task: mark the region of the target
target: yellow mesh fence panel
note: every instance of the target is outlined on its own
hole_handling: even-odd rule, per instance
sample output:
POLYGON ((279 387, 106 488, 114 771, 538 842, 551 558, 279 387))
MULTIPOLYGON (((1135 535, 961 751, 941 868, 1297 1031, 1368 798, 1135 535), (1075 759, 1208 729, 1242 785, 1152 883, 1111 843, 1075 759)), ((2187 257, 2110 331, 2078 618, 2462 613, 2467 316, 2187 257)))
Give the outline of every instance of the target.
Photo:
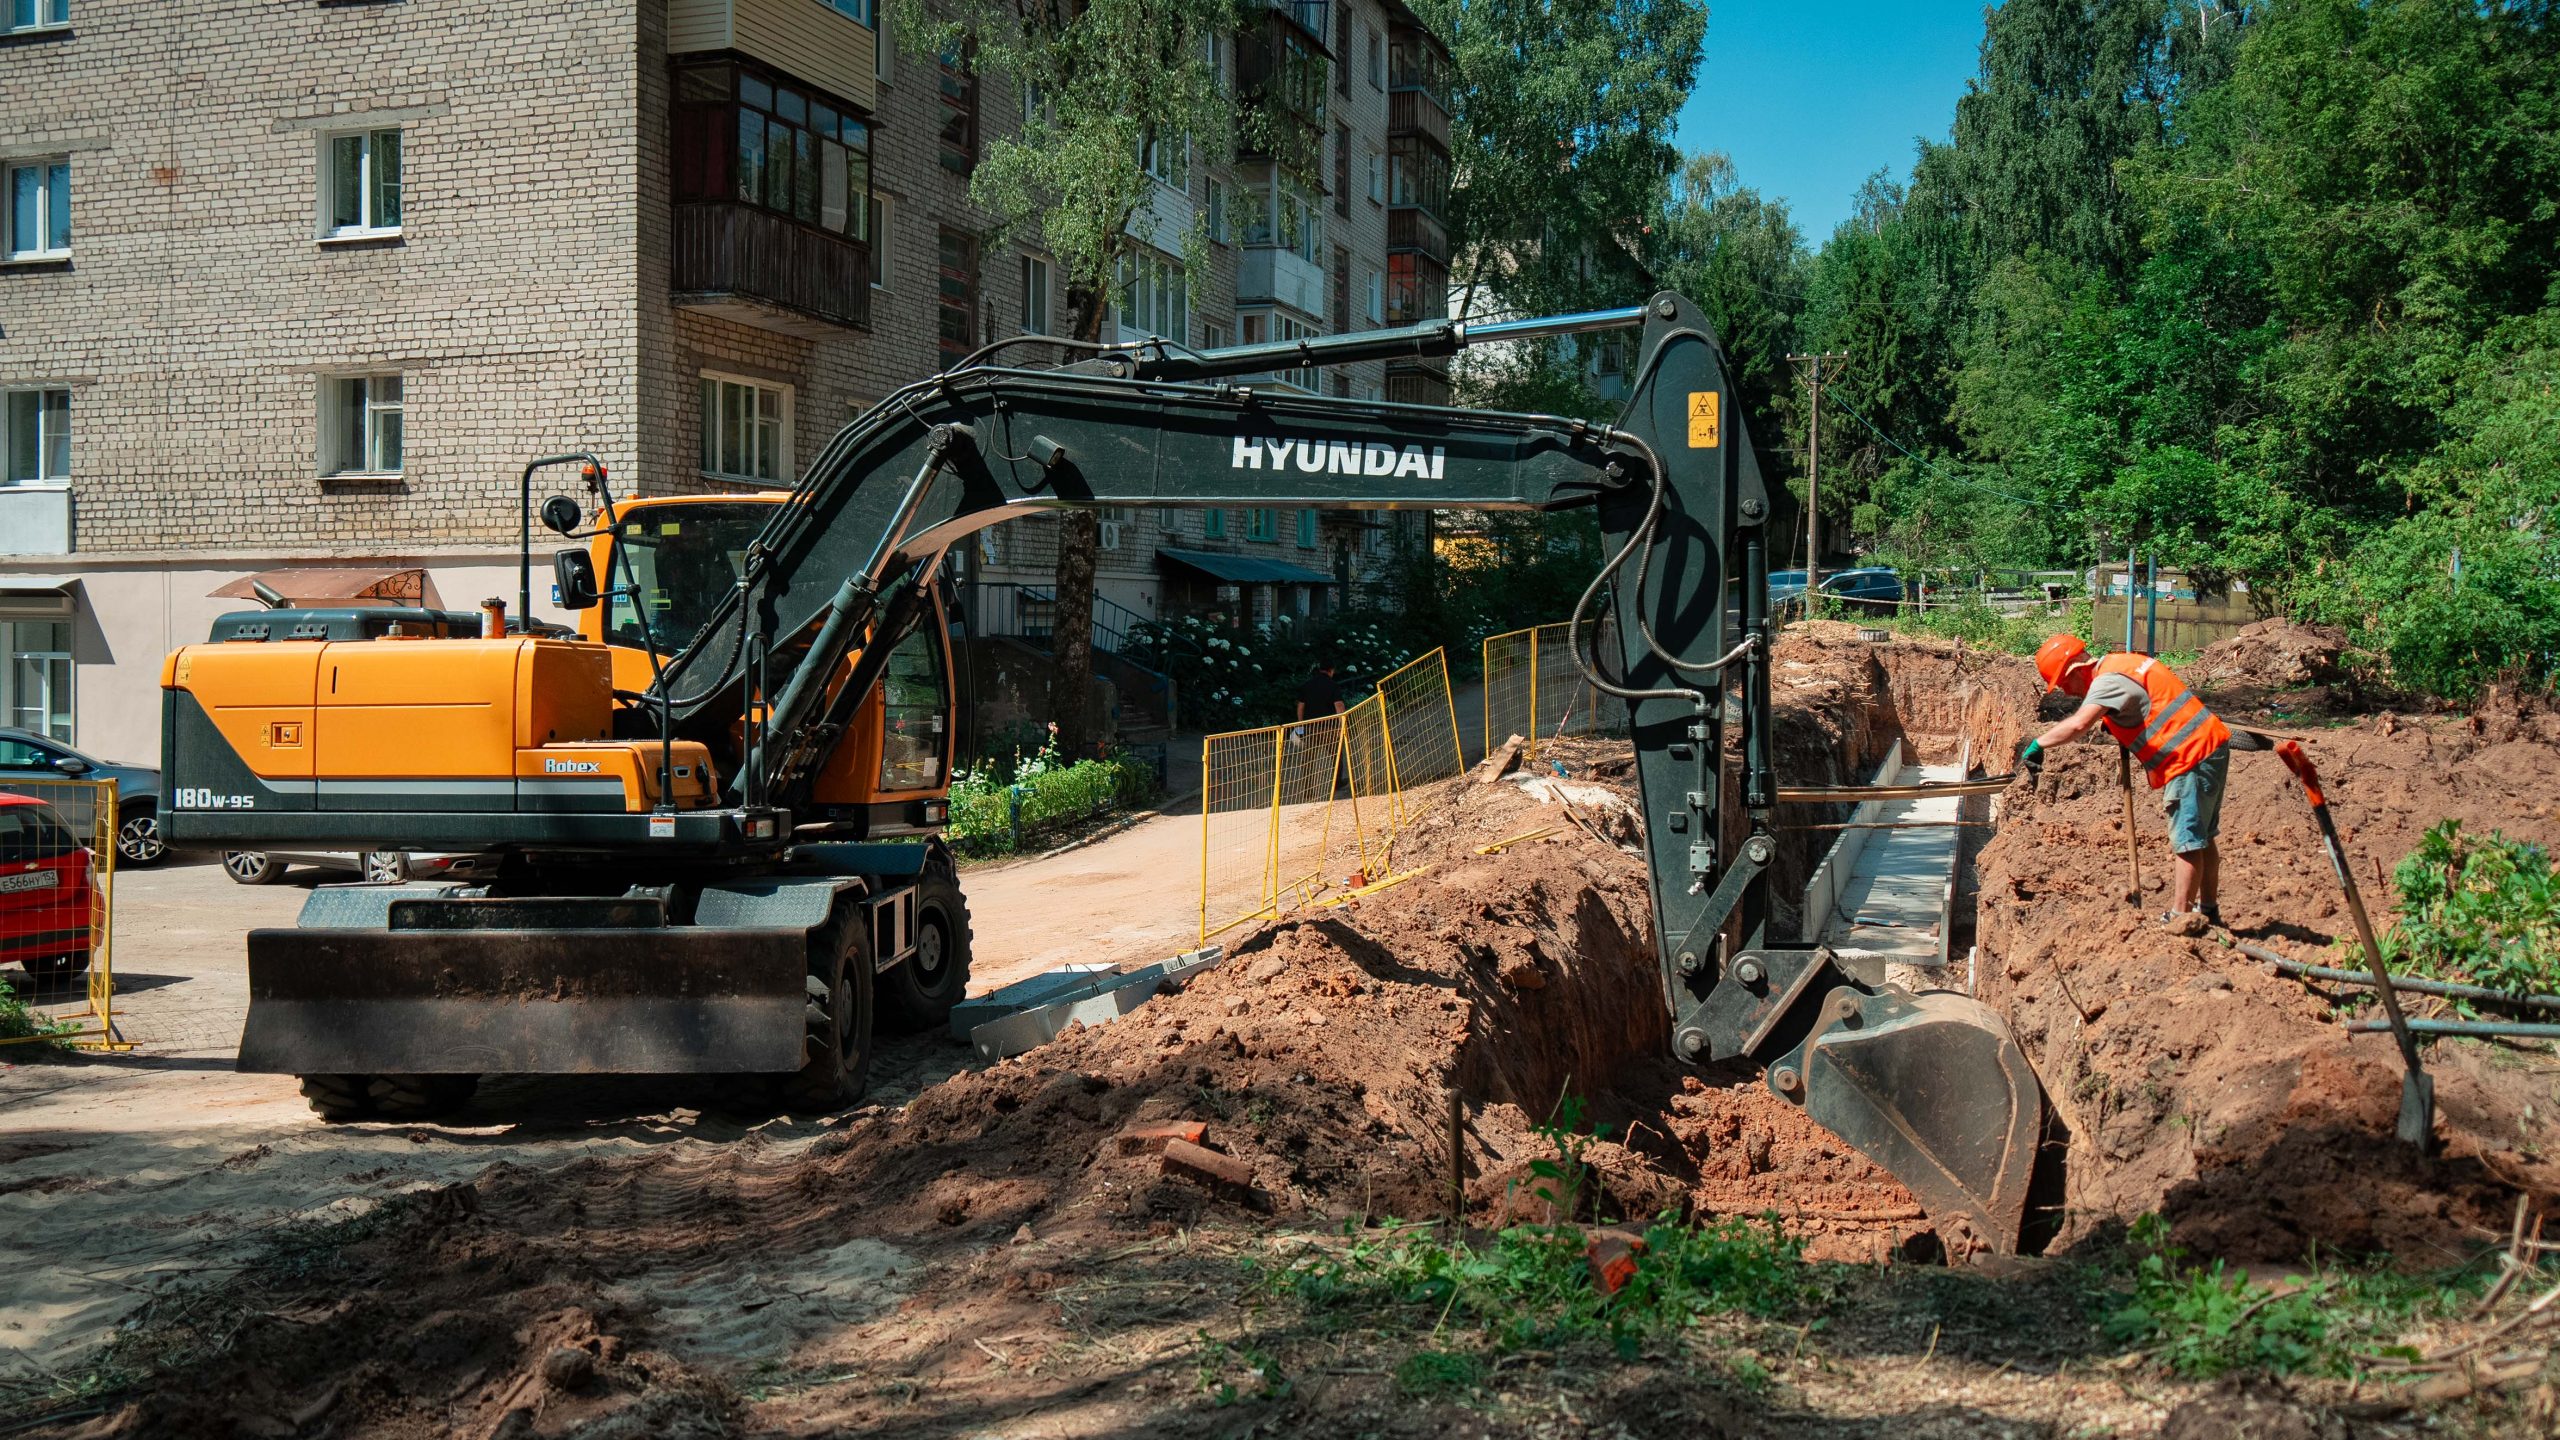
POLYGON ((118 826, 117 790, 114 782, 64 778, 11 779, 0 792, 41 801, 43 806, 0 804, 0 904, 11 922, 0 930, 0 954, 18 964, 0 975, 37 1014, 45 1035, 0 1039, 4 1045, 58 1037, 80 1048, 130 1050, 116 1030, 112 1006, 112 898, 118 826))
POLYGON ((1339 878, 1330 860, 1335 827, 1348 821, 1337 817, 1337 798, 1342 796, 1344 716, 1330 715, 1281 728, 1279 785, 1274 814, 1272 910, 1279 914, 1311 902, 1339 878))
POLYGON ((1460 775, 1465 768, 1445 654, 1436 648, 1379 680, 1377 692, 1383 708, 1388 754, 1395 796, 1393 825, 1398 832, 1412 825, 1440 796, 1430 787, 1460 775))
POLYGON ((1275 913, 1273 899, 1275 818, 1283 768, 1279 727, 1210 735, 1203 739, 1201 936, 1204 940, 1253 918, 1275 913))
MULTIPOLYGON (((1534 761, 1542 744, 1563 735, 1624 735, 1629 725, 1624 701, 1597 691, 1582 673, 1573 650, 1573 626, 1558 623, 1488 637, 1483 643, 1486 692, 1486 734, 1488 747, 1500 743, 1513 733, 1525 737, 1524 756, 1534 761)), ((1606 622, 1585 623, 1585 651, 1606 657, 1613 642, 1614 626, 1606 622)))
POLYGON ((1335 868, 1346 876, 1357 876, 1361 884, 1385 878, 1394 820, 1395 793, 1390 767, 1383 702, 1375 692, 1344 712, 1343 753, 1350 791, 1350 812, 1345 845, 1337 846, 1335 868))

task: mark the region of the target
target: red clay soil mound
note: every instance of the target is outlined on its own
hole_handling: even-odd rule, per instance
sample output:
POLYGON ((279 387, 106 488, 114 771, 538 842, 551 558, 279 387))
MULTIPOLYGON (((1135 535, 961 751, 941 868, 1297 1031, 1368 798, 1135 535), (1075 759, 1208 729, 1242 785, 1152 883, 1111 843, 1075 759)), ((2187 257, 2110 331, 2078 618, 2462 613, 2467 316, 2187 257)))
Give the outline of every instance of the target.
MULTIPOLYGON (((2165 908, 2168 858, 2161 808, 2147 791, 2136 802, 2144 894, 2138 907, 2125 902, 2127 862, 2113 756, 2094 743, 2058 753, 2040 791, 2013 790, 1998 834, 1981 855, 1981 993, 2010 1016, 2072 1137, 2064 1244, 2155 1209, 2196 1252, 2242 1260, 2297 1261, 2310 1249, 2392 1253, 2404 1265, 2449 1263, 2505 1229, 2517 1190, 2560 1195, 2550 1083, 2515 1051, 2469 1042, 2429 1047, 2439 1106, 2439 1153, 2423 1158, 2392 1140, 2401 1072, 2388 1036, 2346 1034, 2331 1002, 2354 991, 2318 994, 2209 938, 2175 935, 2151 917, 2165 908)), ((2386 715, 2308 736, 2364 897, 2387 928, 2393 896, 2387 872, 2430 825, 2446 817, 2550 844, 2560 837, 2560 810, 2544 778, 2560 773, 2560 739, 2548 716, 2514 708, 2415 723, 2386 715)), ((2235 754, 2221 828, 2223 913, 2239 938, 2303 959, 2353 965, 2351 924, 2302 795, 2273 755, 2235 754)))
POLYGON ((2304 624, 2277 617, 2253 623, 2201 651, 2188 678, 2193 684, 2260 690, 2288 689, 2336 683, 2346 677, 2341 659, 2347 647, 2346 633, 2338 627, 2304 624))

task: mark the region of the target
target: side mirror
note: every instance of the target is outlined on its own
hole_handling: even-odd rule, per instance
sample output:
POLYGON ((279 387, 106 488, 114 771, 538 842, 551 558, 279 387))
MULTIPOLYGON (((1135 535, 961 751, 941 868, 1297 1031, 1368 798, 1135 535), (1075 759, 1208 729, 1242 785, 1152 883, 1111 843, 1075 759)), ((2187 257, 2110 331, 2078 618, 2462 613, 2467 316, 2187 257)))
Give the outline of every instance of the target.
POLYGON ((540 514, 544 526, 565 537, 577 529, 583 517, 578 503, 571 497, 564 495, 554 495, 543 504, 540 514))
POLYGON ((581 611, 595 607, 600 598, 591 556, 583 547, 555 551, 554 567, 558 606, 564 610, 581 611))
POLYGON ((54 760, 53 768, 64 775, 77 776, 89 773, 93 768, 89 762, 77 756, 63 756, 54 760))

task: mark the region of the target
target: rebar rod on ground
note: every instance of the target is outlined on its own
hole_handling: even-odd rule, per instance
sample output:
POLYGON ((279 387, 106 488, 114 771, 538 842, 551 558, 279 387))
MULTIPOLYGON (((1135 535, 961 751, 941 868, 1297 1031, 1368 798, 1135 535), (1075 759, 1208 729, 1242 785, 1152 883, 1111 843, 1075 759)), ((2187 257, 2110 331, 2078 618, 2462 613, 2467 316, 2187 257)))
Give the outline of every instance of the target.
MULTIPOLYGON (((2560 1039, 2560 1023, 2480 1022, 2411 1018, 2404 1021, 2411 1035, 2560 1039)), ((2383 1018, 2353 1020, 2346 1028, 2352 1033, 2385 1033, 2391 1029, 2390 1022, 2383 1018)))
MULTIPOLYGON (((2513 993, 2480 986, 2395 974, 2390 977, 2393 988, 2405 992, 2538 1009, 2560 1010, 2560 995, 2513 993)), ((2365 972, 2340 969, 2290 959, 2277 953, 2244 943, 2236 946, 2243 954, 2268 962, 2284 974, 2371 987, 2374 979, 2365 972)))
POLYGON ((1890 799, 1923 799, 1944 796, 1959 796, 2003 793, 2010 788, 2016 776, 2006 775, 1975 780, 1884 786, 1863 785, 1779 787, 1776 797, 1779 803, 1832 803, 1890 799))
POLYGON ((1780 825, 1781 829, 1807 831, 1940 829, 1949 828, 1995 828, 1996 821, 1885 821, 1794 824, 1780 825))

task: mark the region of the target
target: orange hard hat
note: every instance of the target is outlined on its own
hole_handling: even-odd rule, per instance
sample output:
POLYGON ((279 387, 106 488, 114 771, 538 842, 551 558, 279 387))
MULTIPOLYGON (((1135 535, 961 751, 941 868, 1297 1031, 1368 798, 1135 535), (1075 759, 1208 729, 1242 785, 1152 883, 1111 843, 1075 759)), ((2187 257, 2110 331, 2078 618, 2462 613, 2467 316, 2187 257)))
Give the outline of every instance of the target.
POLYGON ((2038 648, 2035 657, 2036 670, 2050 689, 2059 688, 2063 677, 2072 666, 2087 657, 2087 647, 2077 636, 2066 632, 2049 636, 2038 648))

